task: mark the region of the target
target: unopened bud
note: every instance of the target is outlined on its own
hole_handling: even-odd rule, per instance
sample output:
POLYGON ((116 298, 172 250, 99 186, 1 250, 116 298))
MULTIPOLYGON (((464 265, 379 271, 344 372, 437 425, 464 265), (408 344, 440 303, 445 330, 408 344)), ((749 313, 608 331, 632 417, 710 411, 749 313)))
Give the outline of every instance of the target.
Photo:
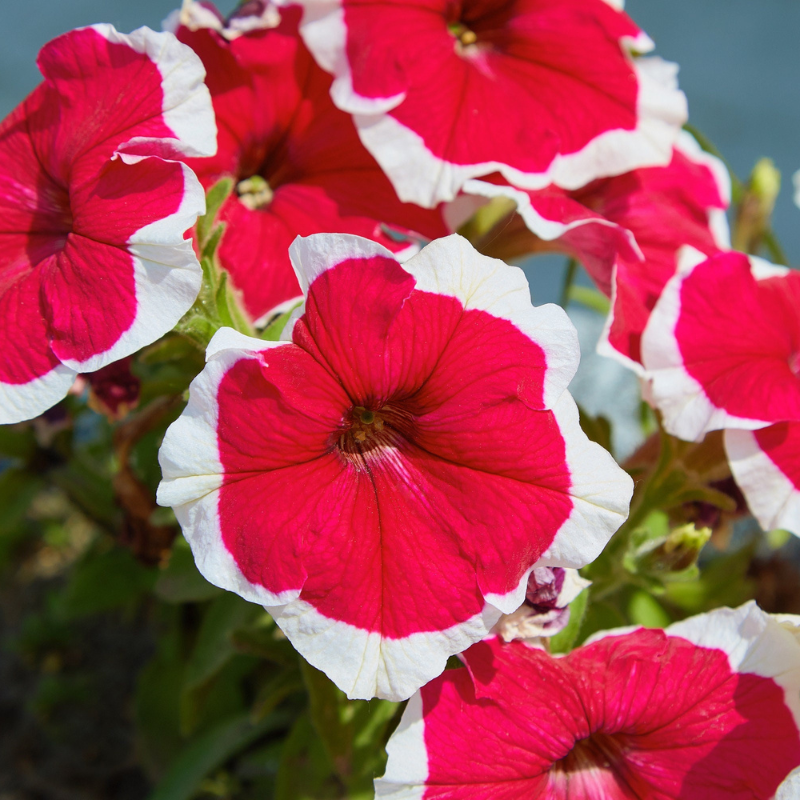
POLYGON ((762 158, 756 164, 752 172, 739 207, 733 234, 733 245, 735 249, 748 253, 756 253, 760 247, 765 236, 770 231, 772 215, 781 184, 781 175, 770 158, 762 158))
POLYGON ((707 527, 697 528, 692 522, 674 529, 667 536, 647 541, 627 557, 625 566, 630 571, 642 574, 663 576, 673 573, 681 573, 695 565, 700 552, 711 536, 711 529, 707 527))

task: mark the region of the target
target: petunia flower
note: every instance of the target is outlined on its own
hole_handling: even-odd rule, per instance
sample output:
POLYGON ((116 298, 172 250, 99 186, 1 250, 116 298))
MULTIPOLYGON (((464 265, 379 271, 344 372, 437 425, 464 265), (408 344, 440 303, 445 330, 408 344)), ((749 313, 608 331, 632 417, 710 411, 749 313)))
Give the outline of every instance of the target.
POLYGON ((581 567, 595 558, 626 516, 633 483, 606 452, 580 431, 576 406, 566 389, 578 363, 577 333, 558 306, 533 307, 522 271, 478 254, 461 236, 438 239, 402 265, 380 244, 355 236, 322 234, 295 241, 290 254, 306 299, 282 343, 267 343, 222 329, 209 344, 207 367, 193 383, 188 408, 168 431, 159 457, 164 478, 157 499, 175 510, 199 568, 210 582, 265 606, 301 654, 352 697, 402 699, 443 670, 447 658, 485 636, 502 614, 514 611, 524 600, 529 574, 535 566, 581 567))
POLYGON ((0 424, 33 418, 65 396, 78 373, 95 371, 138 350, 170 330, 193 303, 201 283, 200 267, 184 234, 206 207, 202 189, 191 171, 174 157, 210 155, 215 151, 215 127, 202 65, 194 53, 170 35, 142 28, 126 36, 104 24, 67 33, 44 46, 37 60, 45 81, 0 124, 0 424))
POLYGON ((525 599, 517 610, 500 618, 493 631, 505 641, 520 639, 532 642, 541 637, 552 637, 565 628, 570 620, 570 603, 592 583, 581 578, 577 570, 558 567, 536 567, 529 576, 525 599))
POLYGON ((753 431, 737 429, 726 430, 724 436, 725 449, 733 476, 745 497, 750 510, 764 530, 785 529, 800 537, 800 422, 783 422, 753 431))
POLYGON ((751 603, 735 610, 720 609, 674 624, 665 630, 623 629, 604 632, 565 656, 555 657, 517 641, 506 644, 496 637, 476 644, 461 656, 467 668, 449 670, 412 697, 387 748, 389 756, 385 777, 376 781, 377 796, 406 800, 424 798, 516 800, 521 797, 545 800, 710 800, 795 798, 800 764, 800 645, 795 632, 800 618, 775 620, 751 603))
POLYGON ((372 238, 404 258, 419 250, 418 238, 436 238, 448 234, 441 212, 401 203, 384 173, 360 142, 352 117, 333 106, 329 93, 332 78, 317 66, 297 34, 300 9, 285 9, 283 22, 271 29, 254 27, 241 33, 248 17, 242 9, 237 11, 238 36, 216 29, 211 23, 221 24, 211 4, 186 3, 180 17, 188 23, 176 27, 177 38, 194 48, 204 63, 220 132, 218 156, 189 162, 207 189, 223 176, 234 179, 235 191, 222 206, 218 217, 227 226, 218 251, 220 262, 240 292, 246 309, 255 321, 299 299, 301 292, 288 258, 288 248, 296 236, 322 232, 346 232, 372 238))
POLYGON ((703 151, 689 134, 681 131, 668 166, 643 168, 615 177, 599 180, 571 192, 553 185, 537 191, 526 191, 511 185, 499 174, 466 181, 463 192, 468 195, 488 197, 503 196, 513 200, 527 228, 544 242, 541 249, 558 249, 579 259, 602 293, 612 298, 612 307, 599 349, 602 354, 616 358, 642 375, 640 340, 650 314, 663 289, 676 270, 679 249, 688 245, 709 255, 731 247, 725 212, 730 200, 730 181, 723 163, 703 151))
POLYGON ((734 252, 719 254, 708 258, 688 247, 683 253, 677 274, 667 284, 650 318, 642 339, 643 362, 651 381, 651 397, 662 413, 665 426, 670 433, 690 441, 700 441, 707 431, 730 428, 756 430, 777 422, 800 421, 800 313, 800 273, 734 252))
POLYGON ((453 199, 466 179, 499 171, 516 186, 541 189, 552 182, 573 190, 595 179, 644 166, 667 163, 675 136, 686 118, 686 100, 675 84, 675 66, 657 59, 634 60, 630 53, 650 51, 653 42, 613 3, 602 0, 561 0, 549 3, 527 0, 498 3, 440 0, 412 3, 395 0, 301 0, 304 11, 301 33, 318 63, 335 76, 331 94, 337 106, 354 115, 361 139, 387 173, 402 199, 428 206, 453 199))

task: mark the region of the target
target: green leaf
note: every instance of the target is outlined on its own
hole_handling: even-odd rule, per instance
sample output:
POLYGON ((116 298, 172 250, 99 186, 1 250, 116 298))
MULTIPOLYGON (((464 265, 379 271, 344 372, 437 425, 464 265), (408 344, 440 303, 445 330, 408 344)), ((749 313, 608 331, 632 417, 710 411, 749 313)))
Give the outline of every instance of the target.
POLYGON ((297 652, 282 632, 278 629, 270 615, 263 611, 262 614, 254 620, 253 624, 241 627, 234 631, 231 636, 231 640, 235 649, 240 653, 249 654, 282 666, 297 666, 299 659, 297 652))
POLYGON ((602 630, 607 630, 627 625, 628 621, 616 605, 609 601, 596 601, 590 598, 576 644, 580 644, 593 634, 602 630))
POLYGON ((137 747, 148 773, 154 778, 163 777, 169 765, 181 750, 184 744, 180 729, 180 700, 185 665, 180 656, 180 608, 161 606, 171 620, 171 630, 161 633, 158 642, 159 648, 157 653, 145 666, 139 674, 134 703, 134 716, 136 724, 137 747))
POLYGON ((284 669, 263 685, 259 690, 251 712, 254 720, 258 720, 270 714, 285 698, 294 693, 305 690, 305 685, 298 669, 293 667, 284 669))
POLYGON ((552 653, 565 653, 570 651, 577 640, 585 617, 589 596, 589 591, 585 589, 569 604, 570 615, 568 624, 558 633, 550 639, 550 648, 552 653))
POLYGON ((110 460, 108 471, 103 470, 89 459, 77 454, 68 464, 56 468, 47 473, 50 480, 67 494, 72 502, 91 519, 111 531, 117 531, 121 517, 119 508, 115 501, 111 480, 110 460))
POLYGON ((311 718, 323 744, 329 759, 339 777, 351 792, 368 792, 376 774, 381 774, 385 766, 385 753, 377 744, 382 741, 387 726, 398 710, 398 704, 382 700, 362 701, 349 699, 320 671, 302 661, 301 668, 309 694, 311 718))
POLYGON ((736 607, 753 597, 755 592, 755 583, 746 576, 759 541, 755 540, 740 549, 713 559, 701 569, 699 578, 695 581, 687 582, 671 582, 666 584, 664 598, 688 614, 694 614, 706 611, 722 606, 736 607))
POLYGON ((167 773, 150 796, 149 800, 190 800, 198 790, 203 779, 235 755, 266 734, 279 730, 290 722, 287 713, 276 712, 254 724, 248 713, 238 714, 220 723, 188 744, 171 766, 167 773))
POLYGON ((225 592, 211 602, 205 612, 194 648, 187 663, 184 690, 188 690, 207 682, 236 652, 231 637, 234 630, 252 619, 258 614, 263 612, 259 606, 245 601, 233 593, 225 592))
POLYGON ((16 425, 0 425, 0 456, 8 458, 16 458, 24 460, 30 459, 36 451, 36 441, 33 426, 26 424, 18 424, 16 425))
POLYGON ((20 469, 6 469, 0 473, 0 526, 0 535, 15 532, 22 522, 30 505, 37 494, 43 487, 44 483, 41 478, 30 472, 20 469))
POLYGON ((206 212, 203 216, 198 218, 196 227, 198 240, 200 242, 201 248, 204 245, 213 226, 220 208, 231 193, 233 189, 233 180, 230 178, 222 178, 210 188, 206 194, 206 212))
POLYGON ((102 612, 135 604, 141 596, 150 591, 157 577, 156 570, 142 565, 126 550, 117 548, 101 554, 89 553, 85 559, 75 568, 63 596, 63 610, 68 617, 77 617, 102 612))
POLYGON ((278 316, 272 320, 260 333, 260 338, 269 341, 279 341, 282 333, 291 316, 294 311, 301 303, 298 302, 293 308, 278 316))
POLYGON ((229 281, 229 275, 225 270, 220 270, 218 286, 215 299, 218 314, 223 326, 230 327, 246 335, 253 335, 254 331, 248 319, 241 309, 241 305, 238 294, 229 281))
POLYGON ((161 599, 169 603, 201 602, 219 596, 223 591, 212 585, 201 575, 196 566, 189 545, 183 537, 179 537, 174 543, 168 564, 160 573, 156 582, 154 589, 155 594, 161 599))
POLYGON ((579 406, 579 419, 581 428, 590 440, 600 445, 609 452, 613 452, 612 448, 611 425, 609 421, 606 417, 600 416, 594 417, 579 406))
POLYGON ((673 621, 668 613, 652 595, 642 590, 635 590, 630 597, 628 604, 628 615, 632 624, 640 625, 647 628, 663 628, 667 626, 673 621))
POLYGON ((308 714, 304 713, 298 718, 284 744, 276 781, 274 800, 332 800, 345 797, 344 787, 334 771, 322 742, 317 734, 308 714))

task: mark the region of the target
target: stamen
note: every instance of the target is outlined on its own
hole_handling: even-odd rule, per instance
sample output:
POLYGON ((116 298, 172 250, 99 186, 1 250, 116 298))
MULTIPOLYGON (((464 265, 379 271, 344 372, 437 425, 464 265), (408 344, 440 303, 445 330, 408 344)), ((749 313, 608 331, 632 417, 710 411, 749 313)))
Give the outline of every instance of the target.
POLYGON ((256 175, 238 183, 236 187, 240 202, 246 207, 251 210, 257 210, 269 205, 274 197, 274 193, 269 184, 263 177, 256 175))
POLYGON ((459 44, 463 47, 467 47, 476 43, 477 41, 477 36, 474 31, 471 30, 461 22, 448 24, 448 31, 457 39, 459 44))

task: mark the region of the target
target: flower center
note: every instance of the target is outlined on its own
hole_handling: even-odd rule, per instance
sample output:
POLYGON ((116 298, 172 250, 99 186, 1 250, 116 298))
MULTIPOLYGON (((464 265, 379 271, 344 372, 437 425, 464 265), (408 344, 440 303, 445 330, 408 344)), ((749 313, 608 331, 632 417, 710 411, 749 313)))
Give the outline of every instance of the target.
POLYGON ((353 420, 349 433, 353 440, 357 443, 364 443, 376 437, 381 434, 384 428, 384 421, 382 416, 373 410, 358 406, 353 408, 353 420))
POLYGON ((236 189, 240 202, 249 209, 254 211, 268 206, 272 201, 274 193, 268 182, 258 174, 251 177, 241 181, 237 184, 236 189))
POLYGON ((360 465, 365 465, 367 457, 373 459, 397 448, 402 439, 409 439, 412 432, 413 420, 412 415, 400 407, 388 404, 376 409, 363 406, 353 406, 345 416, 345 428, 339 431, 336 445, 339 451, 347 460, 360 465))
POLYGON ((630 788, 624 775, 624 748, 613 736, 601 733, 594 733, 587 738, 576 742, 570 752, 563 758, 555 763, 550 770, 550 787, 554 796, 574 797, 619 796, 616 790, 620 787, 630 788))
POLYGON ((455 22, 448 25, 448 29, 457 41, 457 46, 466 47, 473 45, 477 42, 477 34, 461 22, 455 22))

